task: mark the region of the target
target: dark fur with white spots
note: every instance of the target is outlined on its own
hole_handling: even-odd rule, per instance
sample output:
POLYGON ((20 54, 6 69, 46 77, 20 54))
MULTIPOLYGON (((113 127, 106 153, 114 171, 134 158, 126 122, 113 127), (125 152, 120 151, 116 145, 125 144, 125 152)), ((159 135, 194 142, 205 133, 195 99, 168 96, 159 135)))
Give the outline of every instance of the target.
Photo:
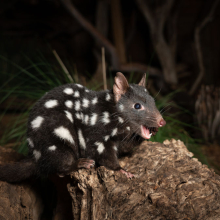
MULTIPOLYGON (((140 127, 142 125, 150 129, 154 136, 158 127, 165 125, 165 122, 156 107, 154 100, 149 94, 145 88, 145 74, 139 84, 128 84, 122 73, 117 73, 114 86, 112 90, 102 91, 98 92, 94 91, 89 91, 84 87, 74 84, 69 84, 58 87, 45 94, 35 105, 32 110, 29 117, 27 134, 29 145, 29 153, 28 162, 23 162, 12 165, 8 165, 0 166, 0 180, 4 180, 10 182, 17 182, 32 176, 46 175, 56 173, 62 176, 82 167, 89 168, 94 165, 94 160, 97 165, 102 165, 113 170, 121 170, 118 160, 119 157, 130 152, 144 140, 140 127), (136 102, 142 105, 145 110, 138 110, 133 107, 136 102), (93 99, 97 97, 97 102, 93 99), (98 116, 93 116, 94 113, 98 116)), ((130 173, 123 171, 129 177, 133 177, 130 173)))

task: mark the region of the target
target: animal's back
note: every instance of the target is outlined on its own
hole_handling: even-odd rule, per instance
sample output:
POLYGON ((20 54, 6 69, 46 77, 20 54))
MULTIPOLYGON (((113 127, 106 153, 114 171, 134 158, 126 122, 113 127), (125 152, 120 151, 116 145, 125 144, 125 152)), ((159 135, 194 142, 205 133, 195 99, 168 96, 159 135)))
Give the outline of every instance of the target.
MULTIPOLYGON (((109 139, 114 127, 115 129, 119 119, 116 115, 111 114, 116 111, 113 98, 112 92, 108 91, 97 92, 89 90, 81 85, 75 84, 68 84, 56 88, 44 95, 36 104, 31 111, 28 123, 27 139, 29 144, 29 155, 32 155, 33 159, 39 164, 40 172, 56 172, 59 167, 65 167, 67 162, 72 163, 72 161, 81 158, 86 158, 95 159, 98 153, 94 148, 98 148, 96 143, 101 143, 108 138, 109 139)), ((62 170, 59 171, 61 174, 62 170)))
POLYGON ((0 173, 0 179, 8 181, 18 181, 33 175, 38 175, 56 173, 60 175, 65 175, 76 169, 83 168, 89 168, 93 166, 95 161, 98 165, 102 165, 114 170, 120 170, 129 177, 134 176, 124 170, 119 166, 118 158, 121 154, 130 152, 133 148, 141 143, 144 139, 148 139, 157 132, 158 128, 164 126, 166 122, 162 118, 155 105, 154 99, 150 96, 145 87, 145 82, 146 76, 145 74, 139 84, 133 84, 129 85, 126 79, 122 73, 117 73, 115 79, 115 83, 112 90, 103 91, 99 92, 91 91, 81 85, 75 84, 69 84, 58 87, 45 94, 35 105, 30 114, 28 124, 27 138, 29 149, 29 159, 24 165, 22 170, 15 166, 5 165, 0 173), (22 172, 28 173, 22 176, 22 172), (7 170, 10 171, 7 175, 7 170))

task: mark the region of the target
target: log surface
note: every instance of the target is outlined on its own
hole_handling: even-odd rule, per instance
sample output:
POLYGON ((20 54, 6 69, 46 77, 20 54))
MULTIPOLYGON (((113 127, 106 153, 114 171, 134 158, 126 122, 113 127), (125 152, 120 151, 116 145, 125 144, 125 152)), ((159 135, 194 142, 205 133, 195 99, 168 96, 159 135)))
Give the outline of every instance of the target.
POLYGON ((71 174, 72 182, 67 186, 72 199, 73 215, 74 219, 88 220, 119 219, 139 219, 137 220, 148 219, 160 220, 167 219, 191 219, 214 220, 220 219, 220 177, 206 166, 201 164, 187 149, 183 142, 174 140, 168 141, 167 139, 163 144, 154 142, 145 142, 139 147, 135 151, 132 157, 126 157, 120 160, 120 165, 137 176, 133 179, 128 179, 121 173, 108 170, 104 167, 100 167, 95 169, 85 170, 85 169, 76 171, 71 174))
MULTIPOLYGON (((37 189, 35 185, 33 187, 33 183, 25 181, 21 183, 11 184, 6 182, 0 181, 0 220, 39 220, 43 210, 43 204, 41 198, 37 189)), ((14 162, 18 161, 23 158, 20 154, 16 153, 14 150, 7 148, 0 147, 0 164, 2 164, 10 162, 14 162)))

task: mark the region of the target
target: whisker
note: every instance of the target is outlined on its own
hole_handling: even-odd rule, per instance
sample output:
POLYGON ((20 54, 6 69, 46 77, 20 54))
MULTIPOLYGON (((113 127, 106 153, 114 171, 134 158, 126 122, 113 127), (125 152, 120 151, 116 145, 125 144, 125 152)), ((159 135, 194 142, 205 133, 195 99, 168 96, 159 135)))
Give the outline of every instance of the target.
POLYGON ((164 113, 172 108, 172 106, 170 107, 160 114, 162 114, 163 116, 164 113))
MULTIPOLYGON (((126 135, 126 136, 122 141, 126 140, 125 139, 125 138, 129 137, 127 136, 131 134, 131 132, 128 133, 130 134, 126 135)), ((138 126, 138 128, 132 133, 136 133, 136 132, 139 128, 138 126)), ((128 142, 126 141, 124 142, 127 143, 129 143, 129 139, 128 142)))
POLYGON ((156 98, 159 94, 162 88, 162 86, 159 91, 154 98, 155 100, 156 98))
POLYGON ((167 104, 167 105, 163 107, 160 111, 161 113, 163 110, 164 109, 169 106, 170 106, 173 101, 172 101, 168 103, 167 104))

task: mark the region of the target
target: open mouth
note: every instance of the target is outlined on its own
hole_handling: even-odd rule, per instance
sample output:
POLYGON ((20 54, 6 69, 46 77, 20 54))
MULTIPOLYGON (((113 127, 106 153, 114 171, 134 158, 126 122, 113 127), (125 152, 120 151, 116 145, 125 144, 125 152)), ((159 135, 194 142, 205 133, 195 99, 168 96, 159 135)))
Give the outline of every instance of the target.
POLYGON ((158 128, 156 127, 148 127, 141 125, 141 136, 146 139, 150 139, 152 135, 154 136, 158 132, 158 128))

